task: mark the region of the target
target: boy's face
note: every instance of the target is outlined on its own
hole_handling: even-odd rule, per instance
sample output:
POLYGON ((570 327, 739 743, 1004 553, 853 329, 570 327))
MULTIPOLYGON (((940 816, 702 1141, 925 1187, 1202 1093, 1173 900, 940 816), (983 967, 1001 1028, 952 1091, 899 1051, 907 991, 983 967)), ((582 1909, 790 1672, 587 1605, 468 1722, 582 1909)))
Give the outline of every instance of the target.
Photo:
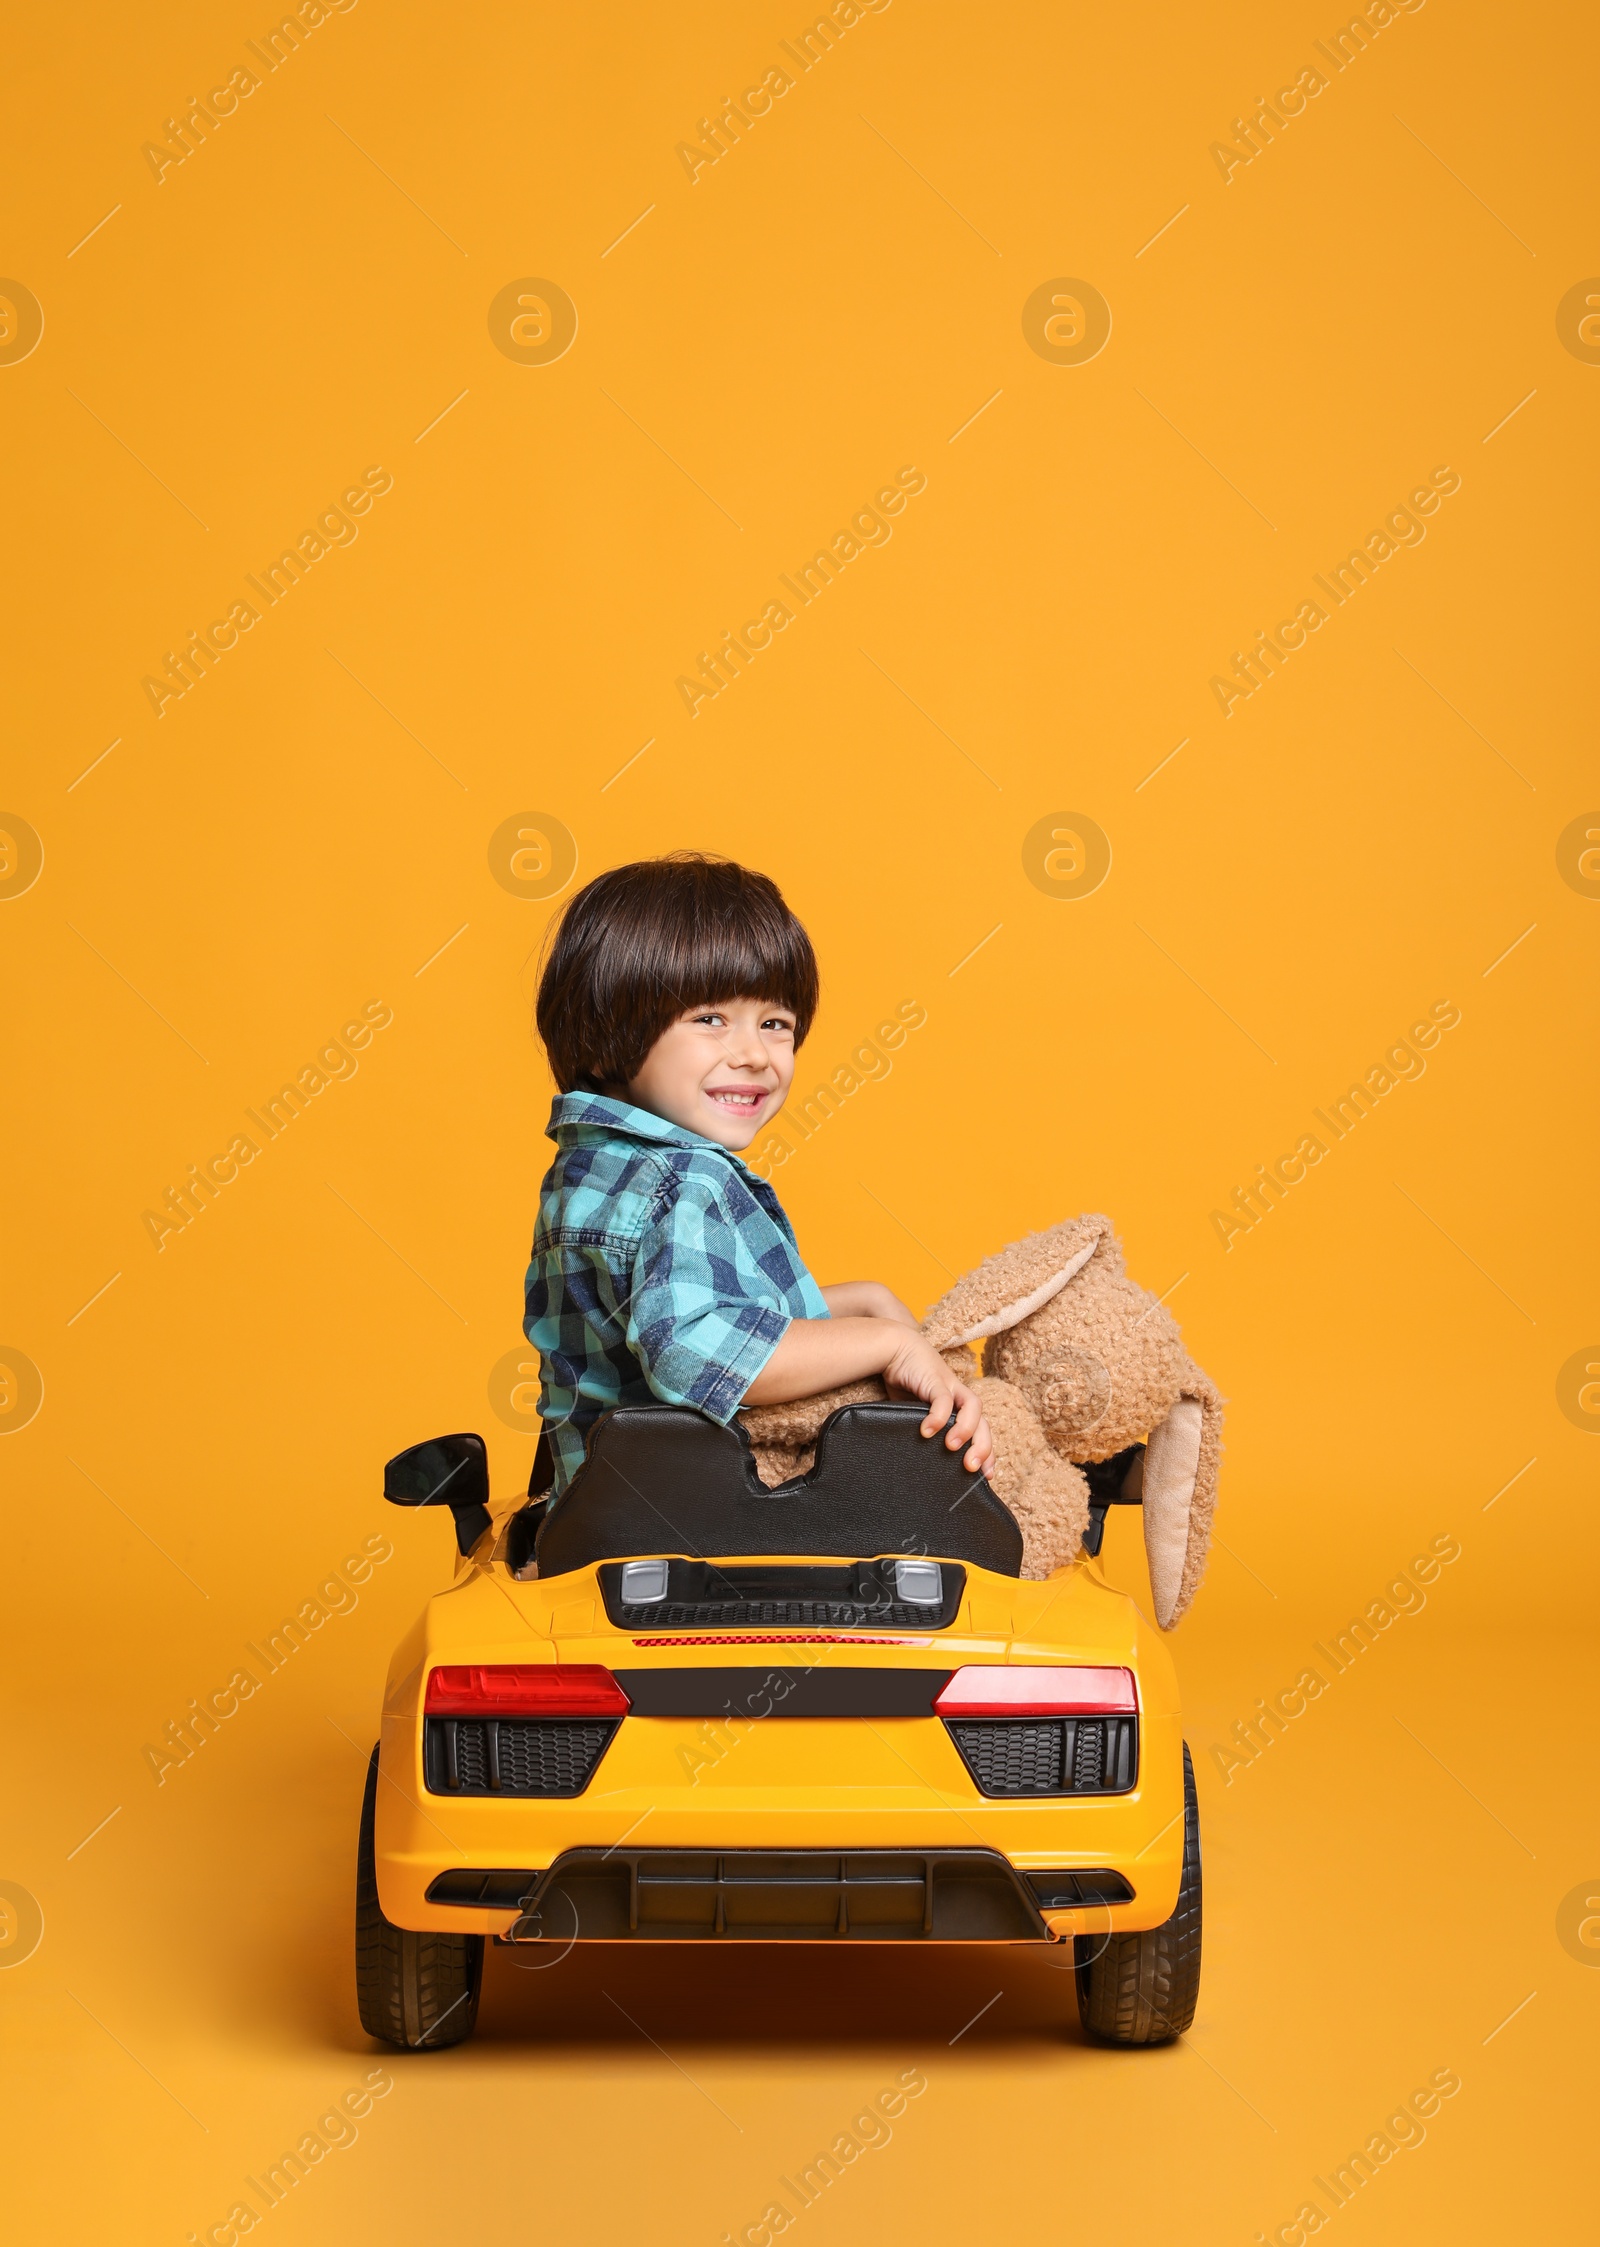
POLYGON ((792 1082, 795 1060, 793 1011, 778 1003, 752 999, 736 999, 691 1007, 656 1040, 637 1076, 624 1087, 632 1104, 739 1153, 782 1105, 792 1082))

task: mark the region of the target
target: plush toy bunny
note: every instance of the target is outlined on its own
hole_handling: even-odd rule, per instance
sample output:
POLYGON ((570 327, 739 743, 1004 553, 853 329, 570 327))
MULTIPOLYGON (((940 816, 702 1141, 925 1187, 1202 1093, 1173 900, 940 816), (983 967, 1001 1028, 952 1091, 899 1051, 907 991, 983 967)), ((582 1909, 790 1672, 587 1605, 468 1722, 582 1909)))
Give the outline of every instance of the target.
MULTIPOLYGON (((971 1345, 982 1343, 983 1377, 977 1384, 997 1449, 989 1481, 1023 1528, 1025 1578, 1042 1578, 1075 1559, 1088 1524, 1089 1487, 1081 1469, 1144 1441, 1142 1498, 1146 1549, 1157 1622, 1171 1630, 1187 1610, 1204 1572, 1220 1464, 1221 1396, 1187 1354, 1174 1321, 1154 1297, 1126 1276, 1120 1248, 1106 1217, 1085 1215, 1019 1241, 969 1272, 926 1314, 922 1330, 964 1379, 972 1379, 971 1345)), ((881 1383, 855 1383, 822 1396, 742 1412, 763 1481, 773 1486, 810 1467, 820 1425, 840 1405, 883 1396, 881 1383)))

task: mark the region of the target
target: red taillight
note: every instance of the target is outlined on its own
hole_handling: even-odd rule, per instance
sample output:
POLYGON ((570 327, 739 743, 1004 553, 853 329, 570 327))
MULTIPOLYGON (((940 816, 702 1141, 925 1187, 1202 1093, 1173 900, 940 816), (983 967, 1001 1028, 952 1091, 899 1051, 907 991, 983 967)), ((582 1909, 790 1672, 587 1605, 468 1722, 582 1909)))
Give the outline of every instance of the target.
POLYGON ((445 1666, 433 1668, 428 1680, 425 1708, 427 1716, 547 1718, 626 1716, 631 1703, 611 1672, 599 1665, 546 1664, 445 1666))
POLYGON ((1015 1717, 1136 1713, 1137 1703, 1133 1673, 1122 1667, 973 1665, 956 1670, 937 1698, 933 1708, 940 1717, 1015 1717))

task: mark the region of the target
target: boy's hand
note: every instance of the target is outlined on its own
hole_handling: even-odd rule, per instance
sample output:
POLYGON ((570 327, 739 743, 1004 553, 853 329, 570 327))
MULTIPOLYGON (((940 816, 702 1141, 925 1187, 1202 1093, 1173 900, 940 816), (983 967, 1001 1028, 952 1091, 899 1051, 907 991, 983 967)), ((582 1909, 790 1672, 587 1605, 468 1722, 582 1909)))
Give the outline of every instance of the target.
POLYGON ((882 1374, 886 1387, 928 1402, 929 1410, 918 1431, 927 1439, 943 1430, 953 1410, 957 1416, 944 1441, 951 1450, 967 1445, 962 1465, 970 1472, 984 1472, 993 1459, 993 1444, 977 1394, 953 1373, 943 1358, 919 1333, 910 1333, 900 1340, 882 1374))

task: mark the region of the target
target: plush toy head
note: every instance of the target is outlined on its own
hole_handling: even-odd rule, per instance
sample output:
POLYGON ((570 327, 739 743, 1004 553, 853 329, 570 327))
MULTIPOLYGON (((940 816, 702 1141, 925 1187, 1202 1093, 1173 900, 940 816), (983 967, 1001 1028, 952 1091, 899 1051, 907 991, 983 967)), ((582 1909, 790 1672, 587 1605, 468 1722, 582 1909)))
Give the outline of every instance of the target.
MULTIPOLYGON (((1024 1528, 1024 1576, 1041 1577, 1074 1558, 1088 1524, 1088 1488, 1079 1469, 1144 1441, 1142 1518, 1157 1622, 1170 1630, 1186 1612, 1204 1572, 1220 1462, 1221 1397, 1184 1349, 1176 1324, 1158 1300, 1128 1278, 1108 1218, 1087 1215, 1025 1238, 967 1273, 926 1315, 922 1330, 964 1379, 972 1379, 971 1346, 982 1344, 984 1378, 979 1385, 997 1449, 989 1480, 1024 1528)), ((822 1421, 840 1405, 884 1394, 874 1382, 743 1413, 763 1479, 774 1484, 808 1467, 822 1421)))
POLYGON ((1077 1464, 1105 1460, 1143 1439, 1143 1504, 1146 1543, 1157 1621, 1171 1629, 1187 1609, 1203 1574, 1220 1464, 1221 1397, 1184 1348, 1176 1324, 1160 1302, 1128 1277, 1108 1218, 1088 1215, 1027 1237, 967 1273, 927 1315, 923 1329, 941 1349, 982 1342, 984 1372, 1019 1390, 1035 1412, 1046 1441, 1058 1456, 1077 1464))

